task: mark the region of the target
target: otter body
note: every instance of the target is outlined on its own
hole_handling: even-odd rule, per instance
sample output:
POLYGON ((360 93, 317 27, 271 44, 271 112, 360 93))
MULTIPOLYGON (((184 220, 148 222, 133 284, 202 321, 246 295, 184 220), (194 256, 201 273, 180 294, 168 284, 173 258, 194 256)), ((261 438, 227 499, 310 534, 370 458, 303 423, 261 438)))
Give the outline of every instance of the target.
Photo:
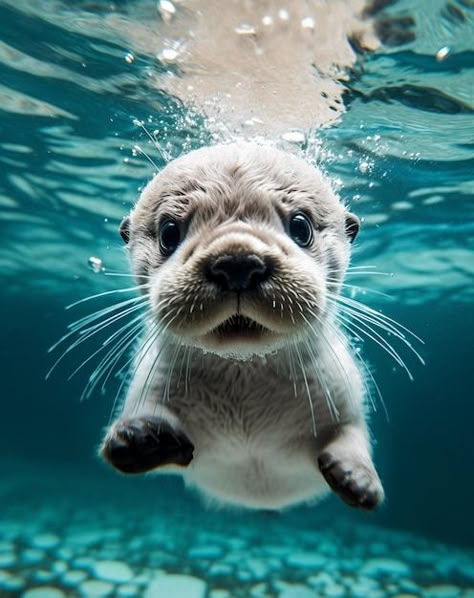
POLYGON ((100 453, 113 466, 126 474, 153 471, 177 472, 212 500, 255 508, 280 508, 322 496, 330 487, 349 505, 372 510, 383 498, 383 490, 370 456, 370 445, 365 419, 364 377, 338 324, 335 302, 350 258, 350 246, 358 231, 358 220, 346 210, 320 172, 299 158, 271 148, 248 144, 234 144, 197 150, 169 164, 145 189, 135 209, 122 224, 121 232, 129 247, 132 269, 148 300, 149 314, 129 388, 120 415, 107 432, 100 453))

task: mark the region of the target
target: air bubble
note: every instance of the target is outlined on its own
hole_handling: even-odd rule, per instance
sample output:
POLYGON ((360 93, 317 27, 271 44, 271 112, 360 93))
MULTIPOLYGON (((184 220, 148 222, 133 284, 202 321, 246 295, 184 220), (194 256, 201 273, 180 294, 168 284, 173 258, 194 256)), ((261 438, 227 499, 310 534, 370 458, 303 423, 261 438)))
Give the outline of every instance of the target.
POLYGON ((165 48, 158 54, 157 58, 162 62, 169 63, 175 62, 179 55, 178 51, 172 48, 165 48))
POLYGON ((446 46, 444 46, 438 50, 435 56, 436 60, 439 62, 443 61, 448 55, 450 51, 450 48, 446 46))
POLYGON ((278 18, 282 21, 288 21, 290 17, 289 12, 285 9, 280 9, 278 12, 278 18))
POLYGON ((305 17, 301 22, 301 27, 304 29, 310 30, 314 30, 315 26, 315 22, 313 18, 311 17, 305 17))
POLYGON ((267 15, 262 18, 262 24, 265 26, 271 26, 273 23, 273 17, 269 15, 267 15))
POLYGON ((284 141, 291 143, 297 144, 301 144, 306 142, 306 136, 304 132, 299 130, 291 130, 282 134, 281 137, 284 141))
POLYGON ((124 57, 125 61, 129 64, 131 64, 133 63, 135 59, 134 55, 130 52, 127 52, 124 57))
POLYGON ((361 160, 359 163, 359 170, 362 174, 366 174, 367 172, 371 172, 374 165, 373 163, 368 160, 361 160))
POLYGON ((100 273, 104 271, 105 269, 102 260, 99 258, 94 256, 90 256, 88 260, 88 267, 93 271, 96 273, 100 273))
POLYGON ((256 28, 253 25, 245 23, 240 23, 234 30, 238 35, 245 36, 255 36, 257 32, 256 28))
POLYGON ((170 22, 176 13, 176 9, 174 5, 171 1, 167 0, 160 0, 158 4, 158 11, 162 19, 166 22, 170 22))

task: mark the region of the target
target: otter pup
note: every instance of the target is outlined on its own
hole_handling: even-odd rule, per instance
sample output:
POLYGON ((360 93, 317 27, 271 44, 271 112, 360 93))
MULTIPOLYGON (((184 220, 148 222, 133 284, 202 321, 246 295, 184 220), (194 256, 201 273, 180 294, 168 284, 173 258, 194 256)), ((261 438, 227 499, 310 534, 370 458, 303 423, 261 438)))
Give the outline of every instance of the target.
POLYGON ((128 245, 133 273, 149 299, 149 316, 121 414, 107 432, 100 451, 106 461, 124 474, 152 471, 178 472, 212 500, 254 508, 277 509, 321 496, 329 487, 349 505, 372 510, 383 500, 383 489, 371 459, 370 442, 365 419, 365 380, 337 321, 337 308, 332 298, 339 293, 360 221, 343 206, 323 175, 299 157, 271 148, 242 142, 199 149, 172 162, 147 185, 133 211, 122 223, 120 233, 128 245))

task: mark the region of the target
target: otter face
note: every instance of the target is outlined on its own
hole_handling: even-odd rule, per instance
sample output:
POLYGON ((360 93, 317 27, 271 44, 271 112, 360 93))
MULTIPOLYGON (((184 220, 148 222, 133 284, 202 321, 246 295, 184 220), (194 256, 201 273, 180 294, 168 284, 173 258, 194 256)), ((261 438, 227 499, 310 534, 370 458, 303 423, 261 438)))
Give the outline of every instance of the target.
POLYGON ((152 313, 167 332, 178 338, 179 342, 221 355, 245 359, 253 355, 264 355, 317 330, 328 311, 328 293, 337 293, 349 260, 350 244, 358 230, 358 220, 346 211, 322 175, 299 158, 276 150, 249 144, 235 144, 197 150, 169 164, 145 189, 129 219, 122 224, 121 233, 130 248, 133 271, 140 282, 148 281, 152 313))

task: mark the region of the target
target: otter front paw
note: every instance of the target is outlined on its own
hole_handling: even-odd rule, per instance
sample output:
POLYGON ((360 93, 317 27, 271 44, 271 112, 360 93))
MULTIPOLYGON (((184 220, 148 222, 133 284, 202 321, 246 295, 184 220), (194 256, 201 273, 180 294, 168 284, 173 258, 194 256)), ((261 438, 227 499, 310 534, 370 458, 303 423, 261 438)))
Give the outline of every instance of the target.
POLYGON ((101 456, 111 465, 123 473, 132 474, 146 472, 165 465, 172 465, 187 466, 192 460, 194 447, 190 441, 183 433, 176 430, 167 422, 157 417, 148 416, 119 420, 115 422, 108 433, 100 450, 101 456))
POLYGON ((384 493, 381 483, 375 470, 372 466, 367 464, 348 459, 344 460, 339 459, 330 452, 324 452, 318 459, 319 468, 326 481, 333 491, 345 502, 349 505, 367 510, 373 510, 383 501, 384 493))

